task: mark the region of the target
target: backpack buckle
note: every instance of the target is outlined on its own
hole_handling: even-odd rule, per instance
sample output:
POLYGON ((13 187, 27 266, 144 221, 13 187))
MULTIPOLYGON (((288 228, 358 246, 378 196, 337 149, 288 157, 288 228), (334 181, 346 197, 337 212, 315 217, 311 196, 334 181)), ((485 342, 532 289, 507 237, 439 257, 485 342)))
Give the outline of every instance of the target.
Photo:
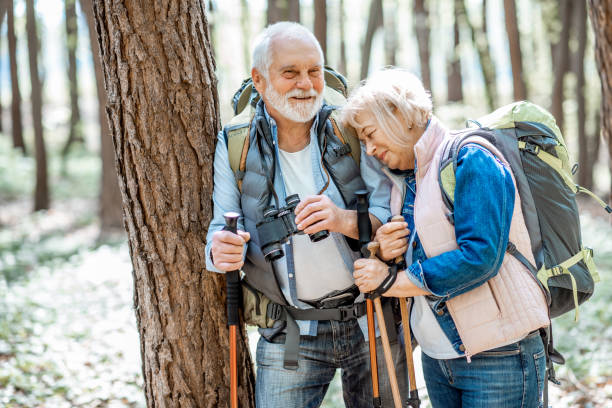
POLYGON ((268 304, 267 311, 266 310, 267 317, 273 320, 281 320, 284 314, 284 311, 283 306, 272 302, 268 304))
POLYGON ((527 152, 537 156, 539 154, 540 148, 539 146, 531 143, 525 143, 525 146, 523 150, 527 151, 527 152))

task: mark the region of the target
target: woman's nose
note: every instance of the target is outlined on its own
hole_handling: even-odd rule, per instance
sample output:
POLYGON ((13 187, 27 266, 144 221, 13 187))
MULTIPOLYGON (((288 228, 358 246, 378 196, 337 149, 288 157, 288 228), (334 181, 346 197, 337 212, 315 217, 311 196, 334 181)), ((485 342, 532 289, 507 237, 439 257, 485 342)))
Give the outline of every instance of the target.
POLYGON ((376 150, 372 142, 368 141, 366 141, 366 153, 371 156, 373 156, 376 150))

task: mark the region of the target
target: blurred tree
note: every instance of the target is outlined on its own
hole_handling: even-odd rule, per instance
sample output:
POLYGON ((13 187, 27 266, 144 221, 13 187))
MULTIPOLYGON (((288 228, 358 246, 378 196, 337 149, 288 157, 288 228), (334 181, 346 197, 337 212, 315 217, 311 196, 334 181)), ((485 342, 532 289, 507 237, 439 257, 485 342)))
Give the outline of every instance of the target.
POLYGON ((242 35, 243 53, 245 76, 250 76, 251 67, 250 58, 251 60, 250 41, 251 37, 250 32, 250 15, 249 8, 247 0, 240 0, 241 8, 241 29, 242 35))
POLYGON ((281 21, 291 21, 300 22, 300 4, 299 0, 268 0, 267 19, 267 25, 269 25, 281 21))
POLYGON ((460 43, 460 31, 459 27, 460 19, 459 11, 462 5, 463 0, 454 0, 454 16, 453 33, 454 39, 447 70, 447 100, 450 102, 455 102, 463 100, 462 83, 461 64, 460 51, 459 47, 460 43))
POLYGON ((467 26, 470 32, 472 41, 475 47, 479 57, 481 70, 483 77, 484 86, 487 103, 489 110, 493 110, 496 106, 497 102, 497 93, 495 67, 489 51, 486 29, 486 9, 487 1, 483 0, 482 7, 483 19, 482 25, 473 25, 470 20, 464 0, 455 3, 458 7, 458 14, 459 20, 462 26, 467 26))
MULTIPOLYGON (((94 11, 108 99, 107 112, 115 149, 127 231, 133 267, 135 308, 140 338, 145 397, 149 407, 225 407, 229 398, 228 342, 225 307, 225 281, 223 275, 205 272, 205 237, 212 214, 213 162, 216 136, 220 126, 215 65, 211 52, 204 4, 199 0, 166 0, 165 7, 151 7, 145 2, 117 2, 109 0, 94 0, 94 11)), ((246 331, 242 325, 238 335, 239 391, 240 407, 254 407, 254 383, 253 364, 248 351, 246 331)))
POLYGON ((26 149, 23 137, 23 130, 21 108, 21 96, 19 86, 19 82, 17 64, 17 53, 16 55, 17 43, 14 22, 14 8, 12 0, 2 0, 6 6, 7 14, 7 32, 10 64, 11 84, 11 93, 12 97, 11 106, 11 125, 13 141, 13 146, 20 149, 26 154, 26 149))
MULTIPOLYGON (((0 32, 2 32, 2 26, 4 21, 4 17, 6 13, 6 5, 4 1, 0 1, 0 32)), ((1 99, 0 97, 0 132, 3 131, 3 109, 1 99)), ((0 55, 2 55, 2 52, 0 47, 0 55)), ((1 94, 1 87, 0 89, 0 96, 1 94)), ((0 77, 1 79, 1 71, 0 73, 0 77)), ((2 81, 0 80, 0 86, 2 81)), ((0 41, 0 45, 1 47, 1 43, 0 41)))
POLYGON ((65 10, 65 18, 66 38, 68 62, 68 76, 70 103, 70 112, 69 133, 68 138, 62 150, 62 157, 66 157, 74 143, 84 143, 84 139, 82 131, 79 105, 78 94, 78 77, 76 57, 76 51, 78 43, 78 27, 76 9, 76 0, 64 0, 65 10))
POLYGON ((585 82, 584 63, 587 40, 587 15, 586 4, 582 2, 578 2, 574 5, 575 9, 574 15, 577 38, 577 47, 574 57, 574 62, 573 67, 576 78, 576 88, 577 118, 579 158, 580 167, 578 173, 578 180, 579 184, 589 189, 593 190, 593 171, 597 158, 598 149, 594 150, 599 139, 598 133, 589 137, 586 132, 586 125, 585 82))
POLYGON ((397 33, 397 19, 398 7, 397 0, 384 0, 383 3, 384 36, 385 60, 385 65, 396 66, 396 55, 398 46, 397 33))
POLYGON ((570 67, 569 60, 569 42, 572 23, 572 0, 559 0, 559 10, 561 18, 561 31, 558 43, 554 47, 555 54, 553 60, 554 80, 551 101, 551 112, 555 118, 558 125, 562 132, 564 129, 564 115, 563 111, 564 91, 564 78, 570 67))
POLYGON ((314 0, 314 34, 321 46, 326 64, 330 64, 327 60, 327 9, 326 0, 314 0))
POLYGON ((104 88, 104 81, 95 25, 92 0, 80 0, 81 8, 86 17, 89 35, 98 99, 98 118, 100 126, 102 169, 99 202, 99 213, 101 228, 101 238, 111 232, 123 229, 121 195, 117 179, 117 172, 115 166, 115 152, 113 147, 106 114, 106 92, 104 88))
POLYGON ((517 19, 515 0, 504 0, 505 24, 508 38, 513 79, 514 100, 518 101, 527 99, 527 94, 525 82, 523 74, 522 60, 522 56, 520 44, 520 33, 518 28, 517 19))
POLYGON ((34 196, 34 211, 44 209, 48 209, 50 205, 50 199, 48 183, 47 160, 43 133, 42 118, 42 88, 38 68, 38 52, 39 48, 34 5, 34 0, 26 0, 26 30, 27 32, 31 90, 32 118, 34 130, 35 151, 36 163, 36 184, 34 196))
POLYGON ((338 67, 339 72, 346 77, 347 75, 347 59, 346 52, 345 29, 345 25, 344 25, 346 17, 345 12, 344 1, 340 0, 339 5, 339 11, 338 15, 339 19, 338 26, 339 24, 340 50, 340 59, 338 67))
POLYGON ((370 59, 373 37, 377 30, 383 26, 383 9, 382 0, 371 0, 367 27, 364 41, 362 49, 361 71, 360 78, 363 79, 367 77, 369 70, 370 59))
POLYGON ((415 31, 419 53, 421 78, 427 90, 431 90, 430 54, 430 32, 429 13, 424 0, 414 0, 414 10, 413 14, 415 31))
MULTIPOLYGON (((598 68, 600 74, 602 93, 601 116, 601 129, 603 137, 607 141, 610 160, 610 166, 612 171, 612 23, 612 0, 589 0, 590 10, 590 18, 595 34, 595 55, 598 68)), ((609 202, 612 204, 612 183, 611 181, 609 202)))

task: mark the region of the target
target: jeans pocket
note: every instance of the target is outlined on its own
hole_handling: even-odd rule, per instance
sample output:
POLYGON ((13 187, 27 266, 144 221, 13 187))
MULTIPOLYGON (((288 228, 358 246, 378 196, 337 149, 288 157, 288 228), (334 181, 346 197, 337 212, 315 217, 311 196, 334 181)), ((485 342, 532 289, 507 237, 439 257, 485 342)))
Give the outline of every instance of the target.
POLYGON ((545 351, 543 350, 533 355, 537 380, 538 394, 538 407, 541 408, 543 407, 543 402, 544 382, 547 381, 546 376, 546 362, 545 351))

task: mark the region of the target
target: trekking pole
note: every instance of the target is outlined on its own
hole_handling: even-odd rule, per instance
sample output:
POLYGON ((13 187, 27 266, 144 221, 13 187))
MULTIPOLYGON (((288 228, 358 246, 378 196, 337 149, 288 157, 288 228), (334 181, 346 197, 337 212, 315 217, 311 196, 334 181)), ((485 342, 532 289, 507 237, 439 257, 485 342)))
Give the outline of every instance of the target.
MULTIPOLYGON (((230 408, 238 408, 238 399, 237 390, 238 386, 237 367, 237 329, 239 321, 238 309, 239 309, 241 291, 240 284, 240 274, 239 270, 226 272, 227 300, 227 311, 229 331, 230 359, 230 408)), ((233 212, 224 213, 225 223, 223 230, 229 231, 235 234, 237 233, 237 222, 240 214, 233 212)))
MULTIPOLYGON (((381 401, 379 393, 379 386, 376 347, 376 338, 374 318, 374 309, 372 300, 366 293, 366 310, 368 330, 370 360, 373 395, 373 406, 376 408, 381 408, 381 401)), ((371 239, 371 223, 368 210, 367 191, 363 190, 356 191, 357 199, 358 227, 360 248, 363 257, 369 257, 367 246, 371 239)))
MULTIPOLYGON (((414 363, 410 328, 409 321, 409 317, 406 298, 399 298, 402 324, 404 331, 404 337, 406 358, 409 374, 409 398, 408 396, 406 407, 417 408, 420 406, 420 401, 416 384, 416 380, 414 363)), ((403 216, 397 215, 392 218, 391 221, 404 222, 403 216)), ((401 263, 403 256, 398 256, 395 260, 396 263, 401 263)))

